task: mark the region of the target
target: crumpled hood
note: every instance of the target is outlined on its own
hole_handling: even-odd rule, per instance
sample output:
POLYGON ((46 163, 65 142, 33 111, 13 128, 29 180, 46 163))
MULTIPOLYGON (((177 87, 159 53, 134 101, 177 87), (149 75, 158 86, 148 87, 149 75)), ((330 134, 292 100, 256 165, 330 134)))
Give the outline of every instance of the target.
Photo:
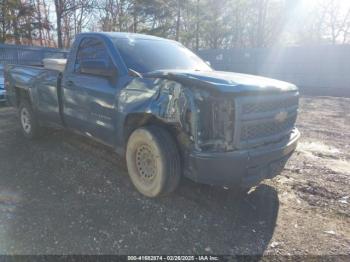
POLYGON ((245 74, 233 73, 234 72, 212 71, 198 71, 176 70, 159 70, 146 74, 145 77, 154 77, 165 78, 180 82, 186 85, 191 86, 203 87, 208 89, 211 91, 215 91, 223 93, 251 93, 268 91, 269 92, 275 92, 296 91, 298 90, 296 86, 290 83, 285 82, 269 78, 245 74))

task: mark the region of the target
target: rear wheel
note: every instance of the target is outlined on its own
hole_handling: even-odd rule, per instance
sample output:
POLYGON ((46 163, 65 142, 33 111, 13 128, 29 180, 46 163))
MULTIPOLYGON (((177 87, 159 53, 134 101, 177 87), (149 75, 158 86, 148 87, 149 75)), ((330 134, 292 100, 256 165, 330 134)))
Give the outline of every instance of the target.
POLYGON ((34 139, 40 137, 42 134, 42 130, 34 113, 31 106, 27 101, 23 101, 20 106, 19 109, 19 116, 22 132, 25 137, 30 139, 34 139))
POLYGON ((181 172, 180 158, 176 143, 170 134, 165 130, 156 126, 148 126, 150 127, 139 128, 132 133, 128 141, 126 153, 126 158, 129 175, 134 185, 139 192, 148 197, 155 197, 168 194, 175 190, 179 183, 181 172))

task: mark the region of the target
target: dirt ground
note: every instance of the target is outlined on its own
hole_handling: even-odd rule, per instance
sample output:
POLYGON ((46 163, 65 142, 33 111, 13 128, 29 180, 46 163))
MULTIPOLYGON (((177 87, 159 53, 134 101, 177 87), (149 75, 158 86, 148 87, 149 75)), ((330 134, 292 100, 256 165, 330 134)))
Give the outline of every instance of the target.
POLYGON ((298 126, 303 135, 300 144, 281 175, 273 180, 265 182, 244 196, 239 196, 232 190, 195 184, 187 180, 182 181, 180 188, 170 197, 150 200, 143 197, 134 190, 122 163, 111 150, 87 139, 64 131, 56 131, 35 142, 28 141, 21 135, 15 110, 0 107, 0 254, 199 254, 212 253, 216 254, 293 255, 350 255, 350 99, 326 97, 303 97, 301 101, 301 107, 298 126))

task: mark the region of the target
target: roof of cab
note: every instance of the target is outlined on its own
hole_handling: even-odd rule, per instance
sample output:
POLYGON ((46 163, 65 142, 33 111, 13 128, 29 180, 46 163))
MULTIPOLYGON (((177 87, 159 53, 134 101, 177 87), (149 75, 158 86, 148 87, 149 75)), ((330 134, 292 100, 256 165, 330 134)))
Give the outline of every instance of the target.
POLYGON ((121 32, 91 32, 89 33, 82 33, 79 35, 101 35, 110 38, 131 39, 135 39, 154 40, 160 40, 165 41, 163 40, 173 41, 171 40, 159 37, 148 35, 135 33, 121 32))

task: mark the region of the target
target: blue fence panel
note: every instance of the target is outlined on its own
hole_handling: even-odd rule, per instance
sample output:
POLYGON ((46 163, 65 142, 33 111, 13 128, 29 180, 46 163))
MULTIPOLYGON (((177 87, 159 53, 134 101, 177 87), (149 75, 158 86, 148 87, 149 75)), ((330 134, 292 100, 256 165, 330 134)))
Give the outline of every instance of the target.
POLYGON ((4 44, 0 44, 0 64, 14 64, 29 65, 33 65, 38 66, 43 64, 42 60, 45 58, 67 58, 68 54, 68 51, 60 49, 54 48, 39 47, 29 46, 24 46, 4 44))
POLYGON ((216 70, 220 70, 259 75, 270 77, 294 83, 301 87, 301 90, 310 93, 322 95, 331 95, 350 96, 350 45, 326 45, 322 46, 287 47, 283 48, 250 48, 223 50, 217 49, 201 50, 198 53, 203 59, 209 61, 216 70))

